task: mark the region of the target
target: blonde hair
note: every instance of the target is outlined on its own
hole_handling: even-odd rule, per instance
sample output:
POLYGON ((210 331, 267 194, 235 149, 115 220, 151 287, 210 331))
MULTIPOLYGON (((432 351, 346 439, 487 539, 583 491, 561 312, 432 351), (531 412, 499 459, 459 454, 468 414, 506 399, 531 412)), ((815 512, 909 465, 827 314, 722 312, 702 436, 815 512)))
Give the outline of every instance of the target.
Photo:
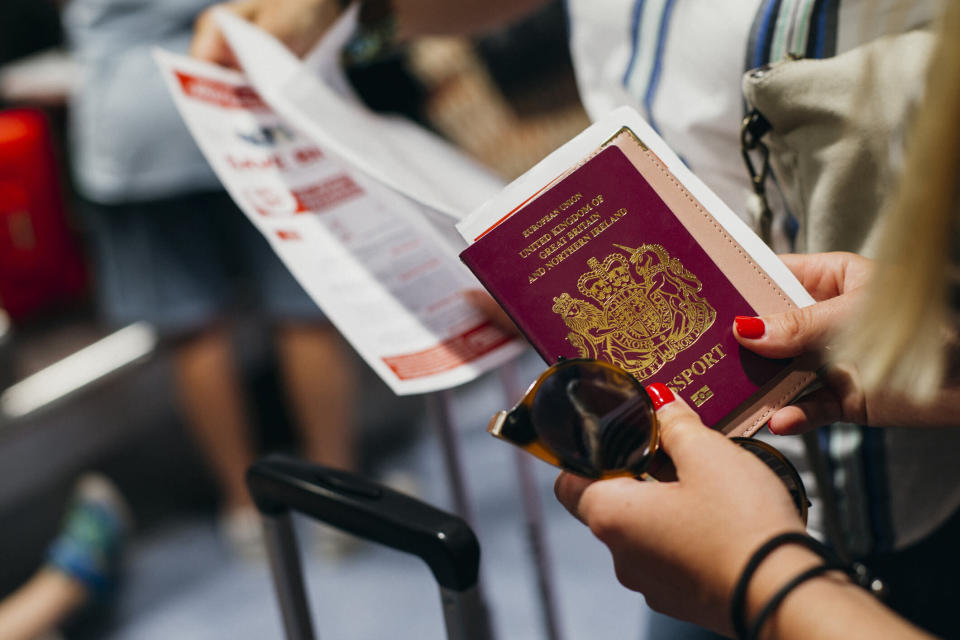
POLYGON ((896 192, 886 208, 883 234, 878 251, 878 265, 859 318, 852 323, 836 352, 836 360, 857 363, 865 389, 897 388, 919 399, 929 399, 941 385, 947 366, 950 306, 948 300, 960 209, 960 39, 960 0, 949 1, 939 22, 937 41, 929 65, 924 99, 918 110, 907 140, 907 157, 896 192))

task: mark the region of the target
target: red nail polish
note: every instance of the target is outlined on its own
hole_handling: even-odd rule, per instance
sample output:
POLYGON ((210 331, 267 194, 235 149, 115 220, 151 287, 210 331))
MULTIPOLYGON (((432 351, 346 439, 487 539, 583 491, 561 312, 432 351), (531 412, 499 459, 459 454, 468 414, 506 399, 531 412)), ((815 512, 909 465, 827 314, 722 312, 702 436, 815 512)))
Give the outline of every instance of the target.
POLYGON ((765 332, 765 326, 763 320, 757 317, 741 316, 735 316, 735 323, 736 331, 741 337, 749 339, 757 339, 762 337, 765 332))
POLYGON ((667 404, 674 401, 675 397, 672 391, 665 385, 661 383, 652 383, 645 388, 656 410, 667 404))

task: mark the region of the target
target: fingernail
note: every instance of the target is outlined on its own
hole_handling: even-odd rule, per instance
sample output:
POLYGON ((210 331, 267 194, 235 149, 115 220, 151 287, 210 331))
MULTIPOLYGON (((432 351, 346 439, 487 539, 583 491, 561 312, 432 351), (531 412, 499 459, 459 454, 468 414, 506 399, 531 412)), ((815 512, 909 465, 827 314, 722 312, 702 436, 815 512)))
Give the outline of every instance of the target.
POLYGON ((675 397, 672 391, 665 384, 659 383, 652 383, 645 388, 656 410, 667 404, 674 401, 675 397))
POLYGON ((743 316, 735 316, 735 323, 736 331, 741 337, 749 339, 757 339, 762 337, 765 332, 765 326, 763 320, 757 317, 743 316))

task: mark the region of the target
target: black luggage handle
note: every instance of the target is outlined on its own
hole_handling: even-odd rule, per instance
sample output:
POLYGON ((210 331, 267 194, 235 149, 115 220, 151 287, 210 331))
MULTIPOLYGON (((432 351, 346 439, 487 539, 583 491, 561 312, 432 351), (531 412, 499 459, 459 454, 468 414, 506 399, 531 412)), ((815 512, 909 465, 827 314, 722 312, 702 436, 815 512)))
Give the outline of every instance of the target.
POLYGON ((290 509, 324 522, 353 535, 418 556, 427 563, 441 587, 461 592, 477 584, 480 550, 476 535, 463 519, 351 473, 311 464, 281 456, 270 456, 252 465, 247 474, 247 483, 258 509, 265 515, 277 515, 290 509))
POLYGON ((427 563, 440 587, 448 634, 452 638, 488 638, 490 634, 486 611, 477 588, 480 552, 478 541, 472 529, 463 519, 352 473, 311 464, 285 456, 272 455, 255 462, 247 472, 247 483, 253 499, 264 518, 267 543, 287 633, 289 638, 314 638, 306 600, 296 543, 289 517, 290 511, 296 511, 356 536, 420 557, 427 563))

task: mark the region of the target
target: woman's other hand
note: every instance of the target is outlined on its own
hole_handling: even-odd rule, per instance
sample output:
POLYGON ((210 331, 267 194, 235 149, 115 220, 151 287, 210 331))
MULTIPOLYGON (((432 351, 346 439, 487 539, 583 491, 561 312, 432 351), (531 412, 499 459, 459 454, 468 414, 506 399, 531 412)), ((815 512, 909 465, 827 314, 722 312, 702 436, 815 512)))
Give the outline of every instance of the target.
MULTIPOLYGON (((661 446, 675 465, 678 479, 674 482, 643 482, 627 478, 592 481, 565 472, 559 476, 554 489, 559 500, 574 516, 583 521, 610 550, 618 579, 624 586, 643 593, 650 608, 730 635, 729 607, 732 590, 749 556, 764 542, 780 532, 804 530, 795 505, 779 478, 760 460, 719 433, 705 427, 694 411, 660 384, 660 400, 666 400, 657 413, 661 426, 661 446)), ((767 571, 758 572, 748 595, 758 597, 816 562, 818 558, 804 549, 784 549, 782 558, 767 571)))
POLYGON ((193 57, 236 69, 238 62, 219 28, 214 13, 219 10, 227 10, 254 24, 283 42, 295 55, 302 57, 319 41, 340 14, 340 4, 335 0, 239 0, 232 2, 221 2, 204 11, 196 21, 190 51, 193 57))

